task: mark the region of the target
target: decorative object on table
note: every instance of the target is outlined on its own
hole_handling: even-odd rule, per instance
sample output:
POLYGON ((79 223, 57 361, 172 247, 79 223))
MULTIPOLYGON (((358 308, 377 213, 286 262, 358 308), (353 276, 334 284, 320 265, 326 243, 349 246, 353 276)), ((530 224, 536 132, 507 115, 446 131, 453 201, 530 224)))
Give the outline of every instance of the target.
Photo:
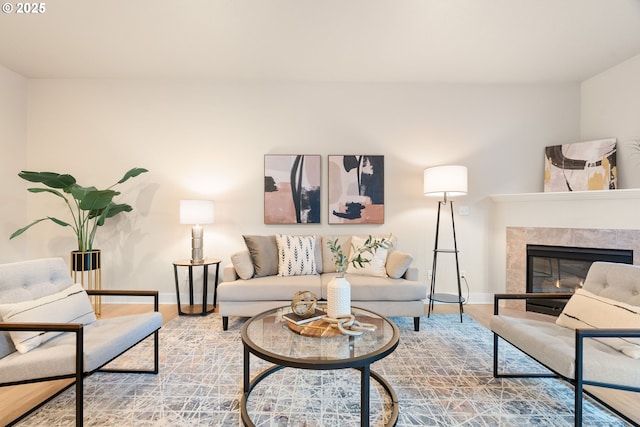
POLYGON ((468 174, 466 166, 451 165, 431 167, 424 170, 424 196, 431 196, 440 197, 444 200, 438 201, 438 206, 434 250, 430 292, 428 297, 429 301, 428 310, 429 317, 435 301, 446 303, 456 303, 459 305, 460 317, 462 323, 463 305, 465 300, 462 296, 461 281, 455 225, 453 202, 447 199, 450 197, 463 195, 467 193, 467 176, 468 174), (439 253, 451 253, 455 255, 458 294, 454 295, 439 293, 435 293, 436 280, 437 262, 439 253), (440 219, 441 207, 449 204, 451 211, 451 224, 453 235, 453 249, 443 249, 439 247, 439 241, 440 219))
POLYGON ((599 190, 617 189, 616 138, 604 139, 545 147, 544 192, 599 190))
MULTIPOLYGON (((149 170, 142 168, 133 168, 126 172, 119 181, 103 190, 99 190, 94 186, 84 187, 79 185, 74 177, 68 174, 61 174, 53 172, 44 172, 22 171, 17 175, 26 181, 43 184, 46 188, 39 187, 27 189, 32 193, 50 193, 62 199, 66 204, 71 215, 71 221, 69 222, 50 216, 43 217, 16 231, 11 235, 10 240, 18 236, 33 226, 43 221, 49 220, 63 227, 70 227, 77 238, 78 250, 71 253, 70 267, 74 281, 81 283, 89 289, 101 289, 101 269, 100 250, 93 248, 93 243, 98 227, 103 226, 106 220, 122 212, 132 212, 132 207, 127 204, 120 204, 113 201, 114 197, 122 193, 112 189, 118 185, 149 170)), ((94 302, 96 314, 101 315, 101 301, 97 296, 94 302)))
POLYGON ((302 318, 307 318, 315 314, 318 300, 317 297, 313 292, 309 291, 298 291, 294 296, 291 303, 291 308, 294 314, 302 318))
POLYGON ((328 162, 329 224, 384 224, 384 155, 329 155, 328 162))
POLYGON ((287 224, 320 223, 321 155, 265 155, 264 162, 265 173, 264 178, 264 224, 287 224))
POLYGON ((326 312, 319 309, 315 309, 306 316, 302 316, 295 313, 287 313, 283 315, 283 318, 291 324, 296 325, 303 325, 308 324, 315 321, 321 320, 327 316, 326 312))
POLYGON ((214 223, 215 211, 214 206, 214 202, 210 200, 180 200, 180 224, 186 224, 193 225, 192 230, 192 241, 191 262, 196 263, 200 263, 204 261, 203 248, 203 230, 202 225, 214 223))
POLYGON ((345 254, 337 238, 329 240, 328 244, 333 256, 338 276, 331 279, 327 286, 327 313, 330 318, 336 319, 342 316, 346 316, 351 315, 351 287, 344 274, 348 267, 361 268, 371 263, 379 249, 386 250, 392 246, 391 238, 376 238, 369 236, 361 246, 357 246, 352 243, 349 257, 345 254))

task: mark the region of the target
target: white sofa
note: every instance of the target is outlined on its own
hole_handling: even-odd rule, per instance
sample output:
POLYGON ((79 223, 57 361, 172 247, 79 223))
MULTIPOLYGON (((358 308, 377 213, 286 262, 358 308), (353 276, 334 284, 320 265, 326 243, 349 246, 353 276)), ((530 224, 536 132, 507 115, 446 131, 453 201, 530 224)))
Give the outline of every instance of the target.
MULTIPOLYGON (((223 278, 217 289, 219 313, 222 317, 224 330, 228 330, 228 321, 231 316, 250 317, 271 309, 288 305, 297 291, 307 290, 315 293, 319 300, 326 300, 328 282, 337 275, 332 254, 327 244, 330 239, 337 239, 347 252, 351 245, 351 235, 331 235, 329 236, 316 236, 315 259, 319 274, 284 276, 273 274, 259 276, 256 272, 264 260, 259 259, 267 252, 270 257, 277 256, 277 250, 273 246, 274 236, 243 236, 265 243, 256 251, 256 247, 249 244, 247 250, 238 252, 232 256, 232 263, 223 267, 223 278)), ((412 256, 396 249, 397 243, 393 237, 394 244, 388 253, 385 266, 387 277, 348 273, 345 276, 351 285, 351 300, 353 305, 387 316, 406 316, 414 318, 414 330, 419 331, 420 317, 424 313, 427 285, 418 281, 418 270, 411 266, 412 256)))
MULTIPOLYGON (((494 337, 494 377, 532 377, 549 376, 562 378, 574 385, 575 401, 575 426, 582 426, 582 408, 583 392, 606 404, 603 398, 584 386, 595 386, 604 388, 640 392, 640 266, 602 262, 595 262, 590 268, 582 289, 573 294, 534 293, 524 294, 495 294, 494 311, 490 324, 494 337), (540 320, 500 315, 499 310, 501 300, 522 300, 529 298, 548 298, 553 299, 570 298, 556 323, 540 320), (499 338, 503 339, 542 364, 551 371, 549 375, 525 373, 505 373, 500 370, 499 349, 499 338)), ((615 410, 628 421, 636 423, 625 414, 615 410)))

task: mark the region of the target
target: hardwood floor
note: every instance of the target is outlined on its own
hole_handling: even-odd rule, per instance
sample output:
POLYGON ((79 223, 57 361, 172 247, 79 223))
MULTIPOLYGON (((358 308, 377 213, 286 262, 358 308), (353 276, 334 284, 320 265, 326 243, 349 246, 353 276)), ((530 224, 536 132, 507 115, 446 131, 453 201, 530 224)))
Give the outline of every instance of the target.
MULTIPOLYGON (((72 380, 60 380, 47 382, 0 388, 0 425, 5 425, 14 420, 33 407, 49 398, 69 384, 72 380)), ((606 389, 599 389, 592 387, 589 389, 614 407, 618 408, 640 424, 640 408, 638 408, 638 393, 606 389)), ((465 313, 489 329, 490 318, 493 314, 493 304, 468 304, 464 306, 465 313)), ((142 312, 149 309, 149 305, 128 305, 104 304, 101 316, 106 318, 142 312)), ((548 321, 555 321, 555 318, 539 314, 501 308, 501 314, 523 317, 531 317, 548 321)), ((454 304, 439 304, 434 307, 433 314, 458 313, 458 306, 454 304)), ((175 305, 161 305, 160 310, 163 315, 165 323, 177 316, 177 309, 175 305)))

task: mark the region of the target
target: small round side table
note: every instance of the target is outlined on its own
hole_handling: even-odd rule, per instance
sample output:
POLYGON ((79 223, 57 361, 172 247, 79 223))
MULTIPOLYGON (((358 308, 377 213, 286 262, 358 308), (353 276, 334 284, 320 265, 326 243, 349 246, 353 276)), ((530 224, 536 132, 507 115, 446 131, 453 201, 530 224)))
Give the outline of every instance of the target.
POLYGON ((221 261, 217 259, 206 259, 201 262, 193 262, 190 260, 184 260, 173 262, 176 288, 178 313, 181 315, 205 315, 214 311, 216 304, 218 279, 219 277, 219 266, 221 261), (189 305, 182 305, 180 299, 180 294, 178 274, 178 267, 188 267, 189 297, 189 305), (194 304, 193 267, 203 267, 203 273, 202 304, 194 304), (213 296, 213 304, 207 304, 208 294, 208 269, 210 265, 215 265, 215 278, 213 296))

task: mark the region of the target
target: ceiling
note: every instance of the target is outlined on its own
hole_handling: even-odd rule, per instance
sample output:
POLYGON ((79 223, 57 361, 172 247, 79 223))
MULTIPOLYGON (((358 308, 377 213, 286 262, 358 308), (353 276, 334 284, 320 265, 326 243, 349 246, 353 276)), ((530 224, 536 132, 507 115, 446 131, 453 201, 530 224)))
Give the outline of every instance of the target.
POLYGON ((47 0, 42 14, 1 13, 0 21, 0 65, 29 78, 199 78, 226 81, 298 81, 490 83, 579 82, 640 53, 640 0, 120 0, 47 0))

